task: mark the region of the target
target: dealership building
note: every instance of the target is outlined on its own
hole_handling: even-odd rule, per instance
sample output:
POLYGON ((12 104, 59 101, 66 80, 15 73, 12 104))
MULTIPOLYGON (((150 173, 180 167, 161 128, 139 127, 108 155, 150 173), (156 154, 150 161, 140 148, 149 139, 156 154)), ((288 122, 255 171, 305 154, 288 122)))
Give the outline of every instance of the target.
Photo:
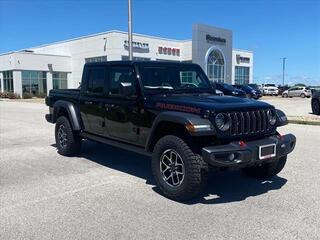
MULTIPOLYGON (((0 54, 0 77, 1 91, 6 92, 14 92, 22 96, 25 94, 40 96, 46 95, 50 89, 71 88, 77 88, 81 80, 82 70, 85 63, 92 62, 122 60, 128 60, 128 37, 126 32, 115 30, 91 35, 12 52, 0 54)), ((179 40, 150 36, 139 34, 133 34, 133 55, 134 60, 150 61, 164 61, 191 62, 199 64, 203 69, 210 80, 215 81, 233 84, 238 84, 251 83, 253 78, 253 55, 252 51, 233 49, 233 38, 232 31, 221 28, 199 24, 192 25, 192 40, 179 40)))

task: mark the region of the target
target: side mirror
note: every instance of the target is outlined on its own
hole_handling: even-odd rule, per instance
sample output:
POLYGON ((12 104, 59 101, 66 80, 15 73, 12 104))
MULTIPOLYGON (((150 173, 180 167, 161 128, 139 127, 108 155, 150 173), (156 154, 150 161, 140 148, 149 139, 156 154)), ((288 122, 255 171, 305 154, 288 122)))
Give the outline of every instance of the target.
POLYGON ((133 87, 131 82, 121 82, 119 85, 119 94, 124 96, 129 97, 133 95, 134 95, 135 92, 134 87, 133 87))

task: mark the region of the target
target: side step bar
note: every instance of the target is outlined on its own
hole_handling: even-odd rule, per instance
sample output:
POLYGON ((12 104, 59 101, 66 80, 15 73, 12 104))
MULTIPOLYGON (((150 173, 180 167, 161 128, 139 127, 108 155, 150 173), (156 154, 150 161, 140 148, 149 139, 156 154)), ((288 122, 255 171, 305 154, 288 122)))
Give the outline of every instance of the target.
POLYGON ((128 143, 122 143, 122 142, 106 138, 91 134, 85 132, 81 132, 80 135, 80 136, 89 140, 91 140, 109 145, 120 148, 126 150, 138 153, 146 156, 151 157, 152 153, 151 152, 147 152, 143 147, 139 147, 128 143))

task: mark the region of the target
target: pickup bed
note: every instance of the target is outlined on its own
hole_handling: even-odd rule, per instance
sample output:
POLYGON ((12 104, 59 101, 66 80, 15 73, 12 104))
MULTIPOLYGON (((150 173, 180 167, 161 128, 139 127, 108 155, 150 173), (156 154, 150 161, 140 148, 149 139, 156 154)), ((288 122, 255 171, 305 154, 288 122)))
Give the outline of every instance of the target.
POLYGON ((215 84, 210 83, 202 69, 197 64, 183 63, 119 61, 85 64, 80 89, 51 90, 46 100, 49 110, 46 120, 56 125, 55 130, 56 145, 59 153, 66 156, 71 156, 80 153, 82 140, 91 140, 108 144, 151 156, 152 160, 152 171, 158 187, 165 196, 180 201, 192 198, 200 194, 205 185, 208 169, 240 169, 249 176, 265 178, 278 174, 284 167, 288 154, 294 150, 296 139, 292 134, 282 135, 277 132, 277 128, 287 124, 287 118, 283 112, 264 102, 241 98, 215 95, 215 84))

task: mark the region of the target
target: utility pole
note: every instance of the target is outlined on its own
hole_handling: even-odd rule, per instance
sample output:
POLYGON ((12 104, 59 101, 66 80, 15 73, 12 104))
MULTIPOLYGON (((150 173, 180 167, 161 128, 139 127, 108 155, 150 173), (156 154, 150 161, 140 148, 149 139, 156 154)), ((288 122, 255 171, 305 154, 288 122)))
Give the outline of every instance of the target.
POLYGON ((132 0, 128 0, 128 35, 129 51, 129 59, 130 61, 133 60, 133 55, 132 38, 132 0))
POLYGON ((287 58, 286 57, 282 57, 284 58, 280 58, 282 59, 283 69, 282 83, 282 86, 284 86, 284 81, 285 67, 285 63, 287 58))

